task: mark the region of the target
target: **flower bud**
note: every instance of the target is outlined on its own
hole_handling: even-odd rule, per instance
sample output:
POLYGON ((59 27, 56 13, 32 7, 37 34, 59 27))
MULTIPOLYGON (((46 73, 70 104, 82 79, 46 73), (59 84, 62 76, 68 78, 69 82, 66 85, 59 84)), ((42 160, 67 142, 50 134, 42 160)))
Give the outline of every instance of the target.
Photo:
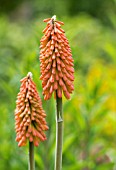
POLYGON ((52 93, 56 91, 57 93, 57 95, 60 99, 62 96, 62 92, 63 92, 65 97, 68 99, 70 98, 70 94, 74 89, 73 80, 74 82, 74 75, 73 60, 69 43, 65 35, 65 32, 61 27, 64 23, 60 21, 56 21, 56 16, 52 16, 54 17, 46 19, 43 21, 48 23, 47 24, 46 28, 43 31, 44 35, 40 41, 41 42, 40 47, 40 60, 41 64, 40 66, 41 70, 41 74, 40 78, 42 81, 43 93, 45 101, 46 100, 50 99, 52 95, 52 93))
POLYGON ((18 94, 16 103, 15 116, 15 124, 16 136, 16 140, 18 143, 18 147, 26 145, 27 141, 33 142, 35 146, 38 146, 40 142, 46 140, 46 136, 43 131, 49 130, 45 120, 46 115, 45 112, 42 107, 42 103, 40 98, 36 89, 36 85, 35 84, 32 80, 32 73, 28 73, 27 76, 20 80, 21 84, 20 91, 18 94))

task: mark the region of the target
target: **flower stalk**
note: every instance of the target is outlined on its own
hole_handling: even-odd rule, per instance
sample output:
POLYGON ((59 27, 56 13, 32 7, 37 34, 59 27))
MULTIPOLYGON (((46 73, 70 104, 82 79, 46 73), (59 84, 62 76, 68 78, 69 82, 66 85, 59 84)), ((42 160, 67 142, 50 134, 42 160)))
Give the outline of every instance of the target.
POLYGON ((55 163, 55 170, 61 170, 62 168, 62 151, 63 135, 63 122, 62 107, 62 98, 59 98, 57 95, 57 91, 56 93, 56 148, 55 163))
POLYGON ((35 166, 34 155, 34 146, 33 142, 29 142, 29 170, 35 170, 35 166))
POLYGON ((43 31, 44 34, 40 41, 40 59, 41 65, 40 63, 41 74, 40 78, 42 81, 43 92, 44 98, 45 100, 49 100, 54 92, 54 94, 56 101, 56 145, 55 166, 55 170, 61 170, 62 168, 62 153, 63 133, 63 124, 62 103, 62 97, 63 93, 64 95, 67 99, 70 99, 70 94, 73 92, 74 88, 74 83, 73 85, 74 77, 74 70, 73 65, 74 67, 73 61, 74 61, 72 57, 71 51, 68 40, 65 35, 65 31, 60 27, 65 24, 61 21, 57 21, 55 16, 55 14, 52 18, 44 19, 44 20, 47 24, 46 28, 43 31))
POLYGON ((36 86, 32 79, 32 74, 30 71, 27 75, 27 76, 20 80, 21 84, 20 91, 17 96, 15 114, 15 121, 16 139, 19 147, 24 146, 26 145, 29 140, 29 170, 35 170, 34 155, 34 146, 36 146, 37 147, 41 141, 45 141, 47 139, 45 133, 44 135, 44 131, 48 130, 48 128, 47 124, 45 120, 46 115, 45 112, 42 107, 42 103, 36 88, 36 86))

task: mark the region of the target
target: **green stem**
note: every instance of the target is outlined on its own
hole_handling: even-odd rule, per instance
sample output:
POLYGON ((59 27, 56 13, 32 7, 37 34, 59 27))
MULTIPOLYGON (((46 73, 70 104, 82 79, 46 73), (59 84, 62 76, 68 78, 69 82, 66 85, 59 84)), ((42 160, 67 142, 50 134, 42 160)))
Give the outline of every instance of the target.
POLYGON ((35 166, 34 157, 34 146, 33 142, 29 142, 29 170, 35 170, 35 166))
POLYGON ((55 165, 55 170, 61 170, 62 168, 62 150, 63 134, 63 124, 62 109, 62 98, 59 98, 57 95, 57 91, 56 94, 56 110, 57 108, 56 117, 56 150, 55 165))

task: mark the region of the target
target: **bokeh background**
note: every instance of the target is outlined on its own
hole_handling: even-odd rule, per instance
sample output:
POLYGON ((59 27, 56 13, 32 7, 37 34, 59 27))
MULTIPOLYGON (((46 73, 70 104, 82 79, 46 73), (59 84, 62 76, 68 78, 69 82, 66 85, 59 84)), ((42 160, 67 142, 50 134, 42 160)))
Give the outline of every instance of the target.
POLYGON ((45 142, 40 144, 38 148, 35 148, 35 157, 36 169, 43 170, 54 170, 55 130, 55 102, 53 98, 46 102, 43 100, 41 83, 39 79, 40 73, 39 51, 40 39, 42 36, 42 31, 46 25, 43 21, 43 19, 57 15, 57 19, 62 21, 66 24, 62 27, 65 31, 71 47, 74 60, 75 74, 75 90, 71 97, 71 100, 67 101, 63 96, 64 128, 63 159, 63 170, 116 170, 116 0, 66 0, 29 0, 31 1, 23 0, 0 0, 0 170, 24 170, 28 169, 28 146, 20 148, 19 149, 15 141, 14 114, 16 97, 20 86, 20 79, 26 75, 30 70, 33 74, 33 78, 37 85, 38 90, 43 102, 43 107, 46 111, 47 115, 47 121, 50 129, 46 133, 48 140, 45 142))

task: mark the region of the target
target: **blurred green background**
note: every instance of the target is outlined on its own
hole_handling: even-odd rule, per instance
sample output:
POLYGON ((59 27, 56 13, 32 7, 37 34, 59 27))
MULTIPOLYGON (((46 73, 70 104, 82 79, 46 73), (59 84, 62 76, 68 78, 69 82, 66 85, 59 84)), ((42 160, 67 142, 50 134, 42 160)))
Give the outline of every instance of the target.
POLYGON ((71 47, 75 66, 75 90, 68 102, 64 97, 63 100, 64 122, 63 164, 63 170, 116 170, 116 0, 80 0, 58 0, 60 1, 52 0, 49 1, 45 0, 35 0, 31 1, 21 0, 13 1, 15 0, 0 0, 0 170, 24 170, 28 169, 28 146, 26 147, 18 148, 15 138, 14 119, 15 101, 20 85, 20 79, 27 75, 28 71, 33 72, 33 78, 37 85, 38 90, 43 102, 43 107, 46 111, 47 115, 47 121, 50 129, 46 133, 48 140, 35 149, 35 156, 36 170, 54 170, 55 130, 55 102, 53 98, 47 102, 43 101, 41 82, 39 79, 40 74, 39 49, 40 39, 42 36, 42 31, 46 25, 43 21, 43 19, 57 15, 57 19, 62 21, 66 24, 62 27, 65 31, 71 47))

